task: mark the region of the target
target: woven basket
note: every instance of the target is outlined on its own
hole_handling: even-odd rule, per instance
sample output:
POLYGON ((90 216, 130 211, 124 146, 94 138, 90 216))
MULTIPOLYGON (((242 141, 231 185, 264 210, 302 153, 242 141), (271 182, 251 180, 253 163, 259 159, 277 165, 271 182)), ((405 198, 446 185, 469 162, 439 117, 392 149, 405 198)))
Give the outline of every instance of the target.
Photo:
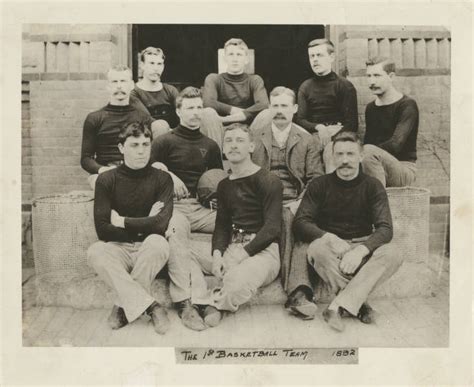
POLYGON ((37 198, 33 201, 32 212, 33 245, 35 269, 38 279, 50 277, 61 278, 65 281, 69 280, 71 275, 83 275, 93 272, 88 266, 86 253, 89 246, 97 240, 93 219, 93 197, 91 193, 72 193, 68 194, 54 195, 37 198))
POLYGON ((405 261, 416 262, 423 262, 427 260, 429 252, 429 204, 430 192, 426 189, 414 187, 402 187, 400 188, 387 188, 387 192, 392 215, 394 236, 390 244, 396 254, 403 254, 405 261))

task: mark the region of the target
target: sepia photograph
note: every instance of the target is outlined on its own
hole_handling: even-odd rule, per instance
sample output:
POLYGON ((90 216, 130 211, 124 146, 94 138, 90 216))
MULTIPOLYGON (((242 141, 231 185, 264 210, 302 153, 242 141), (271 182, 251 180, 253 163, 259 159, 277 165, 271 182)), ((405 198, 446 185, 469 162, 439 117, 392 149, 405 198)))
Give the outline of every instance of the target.
POLYGON ((449 253, 451 33, 441 26, 320 25, 66 24, 25 24, 22 37, 22 193, 23 346, 302 347, 445 347, 449 345, 449 253), (127 160, 128 141, 146 149, 127 160))
POLYGON ((472 3, 416 2, 287 2, 283 1, 107 2, 93 4, 73 0, 64 3, 2 3, 2 248, 0 385, 471 385, 472 291, 472 3))

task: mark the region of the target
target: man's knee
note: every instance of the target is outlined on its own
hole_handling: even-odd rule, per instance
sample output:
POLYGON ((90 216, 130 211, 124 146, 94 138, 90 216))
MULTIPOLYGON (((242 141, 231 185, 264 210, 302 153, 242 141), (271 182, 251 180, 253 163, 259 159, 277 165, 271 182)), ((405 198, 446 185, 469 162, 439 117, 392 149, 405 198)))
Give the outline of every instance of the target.
POLYGON ((153 135, 153 138, 156 138, 161 135, 164 134, 168 133, 170 131, 170 127, 167 121, 163 120, 157 120, 152 123, 151 127, 153 135))
POLYGON ((329 247, 326 240, 322 238, 318 238, 310 244, 308 245, 307 252, 307 257, 309 264, 315 268, 318 265, 325 265, 329 258, 329 247))
POLYGON ((191 229, 190 223, 185 215, 178 211, 174 211, 174 212, 170 220, 166 235, 169 238, 179 238, 181 239, 190 237, 191 229))
POLYGON ((381 149, 376 146, 371 144, 365 144, 363 147, 363 157, 362 164, 364 164, 364 161, 369 161, 378 160, 379 158, 380 150, 381 149))
POLYGON ((214 109, 210 107, 207 107, 202 110, 202 118, 207 119, 218 119, 219 116, 215 109, 214 109))
POLYGON ((163 255, 167 258, 169 255, 169 245, 167 241, 163 236, 156 234, 152 234, 147 236, 143 242, 143 246, 144 246, 153 250, 154 251, 163 255))

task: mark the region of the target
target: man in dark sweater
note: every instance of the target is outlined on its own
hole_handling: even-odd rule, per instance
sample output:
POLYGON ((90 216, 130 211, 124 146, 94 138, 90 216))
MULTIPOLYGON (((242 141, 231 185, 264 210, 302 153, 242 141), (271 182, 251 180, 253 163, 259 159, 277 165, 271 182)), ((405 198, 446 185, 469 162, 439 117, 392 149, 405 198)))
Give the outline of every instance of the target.
POLYGON ((370 89, 377 98, 367 105, 365 115, 366 125, 363 167, 364 172, 379 179, 384 186, 391 187, 407 186, 412 184, 416 177, 416 167, 415 163, 417 158, 416 147, 419 119, 419 113, 416 101, 396 90, 393 84, 395 76, 395 64, 390 58, 377 57, 367 61, 367 77, 370 89))
MULTIPOLYGON (((216 277, 222 279, 222 283, 211 291, 212 305, 219 310, 236 311, 239 306, 249 301, 260 287, 270 284, 278 276, 280 265, 278 242, 281 230, 282 199, 283 187, 278 177, 254 164, 251 160, 251 153, 254 149, 250 131, 245 124, 234 124, 226 128, 224 136, 224 151, 230 163, 232 172, 230 176, 219 183, 217 191, 218 205, 216 224, 212 241, 212 268, 203 264, 204 270, 212 272, 216 277)), ((219 320, 219 316, 214 316, 215 321, 219 320)))
POLYGON ((166 263, 169 255, 169 245, 164 237, 173 209, 173 184, 169 175, 150 166, 151 131, 138 121, 124 126, 120 134, 118 147, 124 158, 124 163, 118 167, 100 174, 96 183, 94 209, 94 219, 97 234, 100 240, 92 245, 88 250, 88 261, 102 279, 117 292, 117 301, 108 320, 110 326, 115 330, 136 319, 145 312, 150 315, 156 332, 164 334, 169 327, 169 320, 165 309, 158 304, 151 294, 151 283, 166 263))
POLYGON ((216 211, 202 206, 196 197, 197 184, 203 173, 210 169, 222 169, 222 160, 220 150, 217 143, 200 132, 201 116, 203 105, 200 91, 192 87, 187 87, 176 98, 177 114, 180 120, 180 125, 169 133, 159 136, 153 141, 152 150, 152 156, 153 166, 167 170, 174 182, 175 190, 174 212, 169 229, 170 257, 168 265, 171 280, 170 289, 170 294, 184 325, 195 330, 202 330, 207 328, 197 306, 204 303, 196 287, 201 278, 201 270, 194 264, 195 254, 190 248, 189 235, 191 231, 196 231, 210 233, 214 230, 216 211))
POLYGON ((130 69, 125 66, 115 66, 108 71, 107 76, 107 88, 110 94, 110 97, 108 105, 97 111, 88 114, 83 127, 83 131, 81 155, 81 167, 90 174, 89 179, 89 183, 93 190, 98 175, 121 164, 124 158, 117 147, 119 131, 125 124, 137 121, 147 126, 151 125, 153 120, 149 114, 139 111, 129 104, 130 92, 133 87, 132 74, 130 69))
POLYGON ((142 71, 143 78, 139 80, 130 94, 130 104, 139 110, 151 115, 155 121, 154 124, 153 136, 155 139, 158 135, 166 133, 177 125, 178 121, 175 110, 175 101, 179 91, 174 86, 162 82, 161 78, 164 68, 165 55, 160 48, 148 47, 140 52, 140 68, 142 71))
POLYGON ((227 68, 225 73, 219 74, 212 73, 207 76, 204 83, 203 96, 204 103, 203 122, 204 133, 217 142, 220 147, 222 146, 223 126, 237 122, 250 124, 259 113, 268 107, 269 102, 263 80, 260 76, 247 74, 243 71, 248 62, 248 47, 244 41, 240 39, 232 38, 225 43, 224 49, 227 68))
POLYGON ((336 296, 323 313, 324 318, 332 328, 341 331, 345 328, 342 319, 343 311, 355 316, 365 323, 371 323, 373 316, 373 311, 366 301, 373 288, 391 276, 398 269, 402 262, 402 257, 391 255, 385 246, 392 238, 392 220, 387 195, 384 188, 378 180, 363 173, 359 166, 362 159, 361 146, 356 134, 351 132, 341 132, 334 137, 333 147, 334 159, 337 167, 335 172, 313 179, 309 185, 294 220, 293 227, 295 235, 300 241, 294 252, 294 261, 303 264, 306 257, 319 276, 336 296))
POLYGON ((326 39, 315 39, 308 43, 308 51, 309 61, 315 76, 303 82, 298 91, 298 109, 296 122, 310 133, 318 136, 325 151, 323 155, 327 174, 334 170, 334 165, 332 161, 332 146, 327 147, 332 137, 341 130, 357 132, 358 126, 357 93, 351 82, 332 71, 332 64, 335 60, 334 47, 333 43, 326 39))

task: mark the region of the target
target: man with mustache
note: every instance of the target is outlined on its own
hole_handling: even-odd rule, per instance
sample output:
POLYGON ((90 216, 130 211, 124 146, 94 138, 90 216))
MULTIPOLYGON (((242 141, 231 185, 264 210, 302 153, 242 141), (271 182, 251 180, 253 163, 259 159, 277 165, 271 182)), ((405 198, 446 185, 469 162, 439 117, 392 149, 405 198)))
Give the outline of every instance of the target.
POLYGON ((162 74, 165 66, 165 54, 160 48, 148 47, 140 52, 140 67, 142 71, 143 78, 137 82, 130 94, 130 103, 136 108, 152 116, 155 121, 153 135, 154 138, 161 134, 167 133, 170 129, 175 127, 178 123, 178 119, 175 112, 175 101, 179 91, 173 86, 161 81, 162 74))
POLYGON ((81 157, 81 167, 90 174, 88 181, 93 190, 98 175, 123 163, 123 156, 117 147, 118 137, 121 127, 126 124, 132 122, 139 122, 144 125, 154 127, 153 119, 146 113, 140 111, 129 104, 130 94, 133 87, 132 74, 131 70, 125 66, 118 65, 110 69, 107 74, 107 89, 109 93, 109 102, 106 106, 99 110, 88 114, 84 123, 83 130, 81 157))
POLYGON ((357 317, 362 323, 371 323, 374 318, 373 310, 367 303, 367 298, 374 288, 394 274, 401 264, 403 257, 389 253, 386 244, 391 241, 393 233, 392 219, 386 192, 381 183, 375 178, 364 174, 359 167, 363 157, 361 143, 355 133, 342 131, 333 138, 333 156, 336 167, 334 172, 314 179, 310 182, 295 217, 293 229, 301 247, 306 250, 308 262, 336 296, 323 313, 323 318, 335 330, 341 331, 345 328, 342 317, 348 314, 357 317))
POLYGON ((416 167, 415 163, 417 158, 416 146, 419 120, 419 113, 416 101, 400 92, 393 85, 395 78, 395 63, 389 58, 377 57, 367 61, 367 77, 369 88, 375 96, 375 100, 367 105, 365 114, 366 128, 364 143, 364 158, 362 164, 365 173, 375 177, 381 181, 384 186, 391 187, 408 186, 412 184, 416 177, 416 167))
POLYGON ((207 328, 205 318, 217 310, 210 308, 205 308, 207 297, 205 301, 197 288, 203 275, 199 267, 195 270, 195 253, 190 248, 189 234, 193 231, 208 233, 213 233, 216 214, 214 209, 204 207, 197 199, 197 185, 200 178, 208 169, 222 169, 222 160, 220 150, 215 141, 204 135, 200 132, 203 103, 200 90, 193 87, 186 87, 178 96, 176 100, 176 111, 181 123, 170 132, 157 137, 153 142, 151 158, 153 162, 153 166, 165 169, 172 176, 175 191, 174 210, 168 232, 170 247, 170 258, 168 264, 168 271, 171 279, 170 288, 170 294, 183 324, 187 327, 194 330, 203 330, 207 328))
POLYGON ((356 132, 358 128, 358 115, 356 90, 351 82, 332 71, 332 64, 335 60, 334 47, 333 43, 326 39, 316 39, 309 42, 308 47, 309 62, 315 75, 302 83, 298 91, 297 103, 299 107, 296 122, 310 133, 318 136, 324 150, 323 158, 327 174, 335 169, 331 158, 332 154, 331 146, 327 146, 335 134, 342 130, 356 132))
POLYGON ((238 122, 250 125, 259 112, 267 108, 269 102, 263 79, 257 74, 247 74, 243 71, 249 60, 248 55, 248 46, 242 39, 232 38, 227 41, 224 46, 225 58, 227 69, 225 73, 219 74, 212 73, 207 76, 204 83, 203 94, 204 107, 203 122, 204 134, 216 141, 221 148, 225 125, 238 122))
POLYGON ((316 305, 312 302, 313 290, 308 273, 308 265, 305 255, 292 256, 291 221, 297 209, 307 185, 313 177, 324 175, 321 157, 321 146, 317 137, 313 137, 303 129, 292 123, 293 116, 298 110, 295 93, 291 89, 281 86, 273 89, 270 94, 270 105, 269 109, 272 119, 271 123, 264 127, 253 132, 255 148, 252 154, 252 161, 256 164, 278 176, 283 185, 283 202, 284 210, 292 213, 286 215, 288 231, 288 237, 281 241, 282 261, 282 279, 283 285, 289 296, 287 307, 298 315, 308 318, 313 318, 316 312, 316 305))

